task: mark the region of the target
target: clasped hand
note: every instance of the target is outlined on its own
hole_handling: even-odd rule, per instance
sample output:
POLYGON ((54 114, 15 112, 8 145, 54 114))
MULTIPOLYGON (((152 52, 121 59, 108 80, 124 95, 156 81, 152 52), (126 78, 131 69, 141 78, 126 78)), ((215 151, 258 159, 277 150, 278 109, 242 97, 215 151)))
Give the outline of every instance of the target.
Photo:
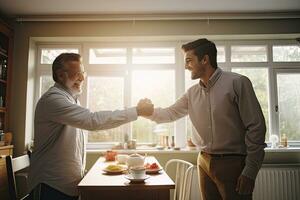
POLYGON ((151 101, 150 99, 144 98, 146 99, 141 99, 138 103, 136 108, 138 116, 148 116, 152 115, 154 110, 154 106, 151 101))

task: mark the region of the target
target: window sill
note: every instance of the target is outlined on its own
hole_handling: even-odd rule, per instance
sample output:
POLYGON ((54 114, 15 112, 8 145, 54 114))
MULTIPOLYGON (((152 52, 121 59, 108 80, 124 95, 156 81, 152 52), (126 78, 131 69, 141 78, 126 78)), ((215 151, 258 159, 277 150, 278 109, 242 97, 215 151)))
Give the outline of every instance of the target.
POLYGON ((279 152, 283 152, 281 153, 288 152, 300 152, 300 147, 295 147, 279 148, 273 148, 267 147, 266 149, 265 147, 265 152, 277 152, 275 153, 279 152))
MULTIPOLYGON (((113 150, 121 154, 123 153, 126 154, 138 153, 143 154, 147 153, 154 154, 159 154, 178 153, 180 154, 185 153, 197 153, 200 151, 198 150, 192 150, 185 148, 179 150, 167 149, 163 150, 153 149, 119 149, 113 150)), ((300 153, 300 147, 296 147, 280 148, 272 148, 268 147, 264 149, 266 153, 287 153, 296 152, 300 153)), ((104 153, 108 150, 112 150, 110 149, 87 149, 87 153, 92 154, 104 153)))
MULTIPOLYGON (((113 151, 115 151, 121 154, 123 153, 126 154, 138 153, 143 154, 147 153, 154 154, 160 154, 177 153, 197 153, 200 151, 198 150, 182 149, 178 150, 168 149, 163 150, 153 149, 117 149, 113 151)), ((88 148, 87 153, 96 153, 94 154, 101 153, 105 153, 107 150, 111 150, 109 149, 89 149, 88 148)))

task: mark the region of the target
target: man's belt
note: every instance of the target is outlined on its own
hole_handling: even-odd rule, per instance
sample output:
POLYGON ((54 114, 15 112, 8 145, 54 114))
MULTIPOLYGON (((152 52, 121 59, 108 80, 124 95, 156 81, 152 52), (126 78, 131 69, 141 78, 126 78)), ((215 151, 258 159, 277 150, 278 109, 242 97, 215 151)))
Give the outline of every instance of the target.
POLYGON ((201 150, 201 154, 206 155, 213 157, 219 157, 217 158, 224 157, 238 157, 236 156, 240 157, 244 157, 247 155, 241 154, 234 154, 236 153, 232 154, 234 153, 222 154, 217 154, 209 153, 202 151, 201 150))

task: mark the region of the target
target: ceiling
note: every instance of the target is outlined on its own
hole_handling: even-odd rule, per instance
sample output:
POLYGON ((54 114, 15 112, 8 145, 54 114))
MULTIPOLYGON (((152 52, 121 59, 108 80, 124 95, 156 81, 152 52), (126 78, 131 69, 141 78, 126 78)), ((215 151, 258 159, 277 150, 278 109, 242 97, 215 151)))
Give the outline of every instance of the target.
POLYGON ((51 0, 47 1, 43 0, 0 0, 0 13, 9 16, 44 15, 88 15, 111 14, 174 14, 203 13, 249 13, 258 12, 262 13, 269 12, 300 12, 300 0, 208 0, 146 0, 51 0))

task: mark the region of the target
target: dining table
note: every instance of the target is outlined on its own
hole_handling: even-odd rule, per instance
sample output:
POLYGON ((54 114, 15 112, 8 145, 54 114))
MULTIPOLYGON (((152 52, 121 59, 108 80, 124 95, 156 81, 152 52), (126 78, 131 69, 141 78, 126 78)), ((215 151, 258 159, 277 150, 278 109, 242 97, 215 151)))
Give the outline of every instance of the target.
MULTIPOLYGON (((124 176, 127 174, 116 174, 114 175, 108 174, 103 171, 108 165, 113 164, 117 164, 116 161, 111 161, 107 162, 104 157, 99 157, 98 159, 81 181, 78 185, 80 195, 82 200, 92 200, 96 199, 105 200, 159 200, 170 200, 170 190, 175 188, 175 184, 173 181, 163 169, 156 174, 149 174, 150 177, 143 182, 137 183, 133 183, 124 176)), ((152 163, 156 162, 161 168, 161 166, 155 157, 151 156, 147 156, 145 159, 145 163, 152 163)))

